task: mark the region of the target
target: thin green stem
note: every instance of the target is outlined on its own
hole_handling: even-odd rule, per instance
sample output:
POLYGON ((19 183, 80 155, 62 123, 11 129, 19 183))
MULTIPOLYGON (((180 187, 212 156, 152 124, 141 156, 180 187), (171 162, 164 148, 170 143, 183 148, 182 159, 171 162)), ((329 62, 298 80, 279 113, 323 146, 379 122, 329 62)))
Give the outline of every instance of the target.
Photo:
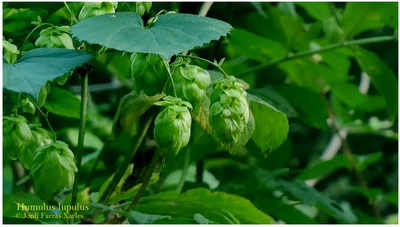
POLYGON ((188 55, 177 54, 174 56, 179 57, 186 58, 190 58, 202 61, 207 63, 217 68, 224 76, 224 77, 228 77, 227 73, 217 64, 206 59, 200 57, 188 55))
POLYGON ((316 50, 305 51, 290 55, 273 61, 260 64, 247 70, 243 72, 237 73, 236 76, 239 77, 246 74, 252 73, 257 71, 283 62, 300 58, 309 56, 315 54, 320 53, 339 48, 344 47, 356 45, 369 44, 373 43, 390 41, 398 39, 397 38, 396 34, 392 36, 385 36, 368 38, 356 40, 349 41, 345 41, 340 43, 336 43, 316 50))
POLYGON ((66 2, 65 1, 63 2, 66 8, 69 12, 71 16, 71 25, 75 24, 73 23, 78 23, 78 20, 75 16, 75 15, 66 2))
POLYGON ((103 156, 105 152, 108 148, 110 141, 108 138, 104 145, 101 149, 100 153, 98 154, 94 163, 89 173, 87 178, 86 185, 87 187, 90 186, 91 181, 93 177, 94 172, 98 164, 103 156))
MULTIPOLYGON (((132 159, 136 153, 142 143, 142 142, 145 137, 153 119, 154 119, 154 114, 151 114, 148 118, 146 122, 141 131, 141 133, 137 138, 137 140, 133 147, 130 151, 126 153, 126 157, 125 158, 115 173, 111 181, 108 185, 101 197, 100 196, 99 202, 104 203, 111 195, 114 191, 119 182, 126 170, 132 159)), ((96 218, 101 212, 101 210, 97 208, 95 208, 92 213, 91 217, 91 221, 94 222, 96 218)))
POLYGON ((55 132, 52 127, 48 119, 48 115, 44 113, 41 109, 36 103, 30 95, 27 95, 27 96, 32 102, 40 113, 42 114, 45 119, 46 123, 48 124, 49 128, 53 135, 54 139, 54 141, 57 141, 57 137, 55 132))
POLYGON ((54 25, 49 23, 42 23, 38 25, 27 35, 27 36, 21 46, 20 49, 18 57, 19 58, 22 53, 23 48, 27 41, 34 32, 42 26, 50 26, 54 27, 54 25))
MULTIPOLYGON (((82 155, 84 147, 84 141, 86 126, 86 120, 88 101, 88 96, 89 92, 88 87, 88 81, 89 73, 87 70, 84 75, 83 75, 81 87, 82 87, 81 96, 81 101, 80 118, 79 129, 78 142, 77 149, 75 154, 75 158, 76 166, 78 170, 78 173, 81 167, 82 155)), ((77 201, 78 187, 79 177, 78 179, 79 174, 77 174, 76 173, 73 187, 71 199, 71 206, 75 205, 77 201)), ((72 215, 75 211, 71 211, 72 215)))
POLYGON ((154 117, 153 115, 148 118, 148 119, 138 138, 136 143, 134 145, 133 149, 129 152, 127 152, 126 157, 117 170, 114 176, 106 189, 101 197, 99 201, 103 202, 107 200, 110 196, 114 190, 124 173, 125 173, 126 169, 131 162, 132 159, 136 153, 142 143, 143 140, 147 132, 154 117))
POLYGON ((145 175, 142 183, 137 193, 128 207, 127 206, 126 212, 128 212, 135 207, 135 206, 143 195, 150 181, 154 171, 157 163, 159 159, 159 155, 158 151, 155 151, 154 155, 149 166, 147 171, 145 175))
POLYGON ((174 81, 171 73, 168 67, 166 62, 163 61, 163 63, 168 73, 169 78, 170 78, 174 94, 175 97, 177 97, 177 94, 174 81))
POLYGON ((181 176, 178 183, 176 188, 176 192, 180 193, 182 190, 187 177, 189 167, 190 163, 190 156, 191 150, 190 146, 187 146, 185 150, 184 148, 185 156, 185 161, 182 170, 181 176))

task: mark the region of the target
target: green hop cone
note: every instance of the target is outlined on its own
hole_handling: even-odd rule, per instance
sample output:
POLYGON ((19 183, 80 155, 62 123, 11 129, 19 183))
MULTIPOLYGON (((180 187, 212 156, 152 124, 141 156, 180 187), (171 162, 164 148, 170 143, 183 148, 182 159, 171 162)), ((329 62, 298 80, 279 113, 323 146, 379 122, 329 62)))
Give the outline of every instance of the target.
POLYGON ((31 174, 33 177, 36 191, 40 198, 46 201, 50 201, 62 190, 67 187, 72 187, 77 169, 74 160, 74 155, 65 142, 57 141, 40 147, 36 150, 32 168, 31 169, 31 174))
POLYGON ((50 84, 48 83, 45 84, 47 85, 42 86, 39 93, 38 100, 37 98, 36 102, 39 107, 42 107, 44 104, 46 100, 47 96, 50 91, 50 84))
POLYGON ((231 148, 236 143, 237 143, 249 120, 249 105, 246 98, 247 95, 241 84, 236 81, 235 77, 229 76, 230 77, 218 79, 215 83, 214 88, 211 94, 210 116, 209 117, 211 126, 212 126, 214 135, 220 140, 222 144, 228 148, 231 148))
POLYGON ((61 48, 74 49, 74 48, 71 36, 69 34, 69 26, 63 26, 59 27, 57 26, 53 26, 48 28, 44 29, 40 32, 40 37, 36 40, 35 44, 37 47, 54 48, 61 48))
POLYGON ((43 146, 52 142, 51 135, 48 131, 38 125, 33 125, 32 127, 31 125, 32 138, 29 142, 24 145, 20 155, 20 161, 24 168, 30 170, 33 164, 34 156, 35 156, 35 152, 38 148, 43 146))
MULTIPOLYGON (((210 85, 211 81, 211 77, 207 71, 198 66, 186 64, 176 66, 172 75, 176 91, 178 97, 191 103, 195 108, 198 104, 202 103, 206 95, 206 88, 210 85)), ((173 94, 173 88, 171 83, 169 80, 167 88, 167 92, 170 94, 173 94)))
POLYGON ((143 90, 146 95, 152 96, 156 94, 161 93, 166 82, 168 78, 168 71, 166 67, 163 59, 159 55, 146 53, 135 53, 131 55, 131 70, 133 82, 134 89, 139 92, 143 90))
POLYGON ((16 45, 12 44, 12 40, 7 41, 3 35, 3 57, 6 61, 6 62, 10 64, 14 64, 17 60, 19 53, 20 53, 16 45))
POLYGON ((18 101, 18 107, 22 109, 22 111, 27 113, 34 114, 36 110, 36 108, 33 102, 29 99, 27 95, 23 94, 20 95, 20 94, 13 93, 13 96, 18 96, 20 97, 18 101))
POLYGON ((30 142, 32 138, 32 133, 27 123, 27 120, 22 116, 17 116, 13 117, 3 116, 3 151, 7 152, 10 159, 14 160, 18 158, 24 145, 30 142))
POLYGON ((154 136, 157 146, 159 152, 162 157, 166 158, 172 154, 175 155, 184 147, 187 145, 190 139, 191 131, 191 117, 189 109, 192 108, 191 104, 178 98, 168 96, 162 101, 157 102, 154 104, 161 106, 166 106, 158 115, 155 120, 154 136))
POLYGON ((136 2, 136 12, 141 16, 143 16, 145 13, 149 13, 152 6, 152 2, 136 2))
POLYGON ((113 13, 114 13, 118 5, 118 2, 86 2, 79 13, 78 18, 79 21, 81 21, 88 18, 104 14, 113 13))

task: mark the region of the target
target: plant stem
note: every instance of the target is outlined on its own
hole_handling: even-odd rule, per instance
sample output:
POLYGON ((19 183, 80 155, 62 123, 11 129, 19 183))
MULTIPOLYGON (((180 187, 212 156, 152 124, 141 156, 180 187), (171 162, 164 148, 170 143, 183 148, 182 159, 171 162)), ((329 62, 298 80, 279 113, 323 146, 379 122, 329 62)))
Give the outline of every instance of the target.
POLYGON ((27 36, 21 46, 19 50, 20 50, 19 52, 18 59, 22 53, 23 48, 27 41, 30 37, 36 30, 42 26, 53 26, 54 28, 54 25, 49 23, 42 23, 38 25, 27 35, 27 36))
POLYGON ((214 2, 204 2, 199 11, 198 15, 201 16, 205 17, 210 9, 214 2))
MULTIPOLYGON (((114 175, 114 176, 99 200, 100 203, 105 203, 105 202, 111 195, 115 189, 121 179, 132 159, 136 153, 142 143, 143 140, 145 136, 146 135, 151 123, 154 118, 154 114, 151 114, 148 118, 146 122, 141 131, 141 133, 137 138, 137 140, 133 147, 130 151, 126 153, 126 156, 114 175)), ((95 208, 92 213, 91 218, 91 222, 94 222, 96 218, 100 213, 102 211, 98 208, 95 208)))
POLYGON ((176 190, 176 192, 180 193, 182 191, 185 181, 186 180, 189 167, 190 161, 190 156, 191 150, 190 146, 187 146, 185 150, 184 148, 185 156, 185 158, 184 165, 182 169, 181 177, 180 177, 176 190))
MULTIPOLYGON (((326 94, 322 94, 322 96, 324 100, 328 110, 329 118, 331 119, 333 132, 340 138, 342 146, 342 150, 345 156, 349 162, 353 171, 354 171, 359 182, 360 187, 364 189, 368 189, 369 188, 368 183, 363 173, 355 161, 350 147, 347 141, 346 137, 343 137, 340 132, 340 128, 337 124, 333 109, 330 102, 329 101, 325 95, 326 94)), ((375 199, 372 199, 369 201, 375 216, 378 220, 381 220, 381 215, 375 199)))
POLYGON ((159 155, 158 151, 155 151, 154 155, 149 166, 145 176, 144 175, 143 181, 139 189, 129 206, 127 207, 126 212, 128 212, 132 209, 133 209, 135 205, 139 202, 140 199, 143 195, 150 181, 154 171, 157 163, 159 159, 159 155))
POLYGON ((227 73, 217 64, 215 64, 215 63, 203 58, 195 56, 187 55, 177 54, 174 56, 186 58, 190 58, 202 61, 207 63, 217 68, 224 76, 224 77, 228 77, 227 73))
MULTIPOLYGON (((71 206, 77 205, 76 204, 77 200, 79 177, 79 171, 81 168, 82 155, 84 147, 84 141, 86 126, 86 120, 88 101, 88 83, 89 71, 86 71, 82 78, 81 86, 82 86, 81 98, 80 119, 79 128, 78 141, 77 148, 75 154, 75 158, 76 166, 78 170, 78 172, 75 176, 75 178, 72 191, 71 202, 71 206)), ((71 214, 73 214, 75 210, 71 210, 71 214)))
POLYGON ((86 187, 90 186, 91 181, 93 177, 94 172, 98 164, 103 156, 105 152, 108 148, 108 143, 109 145, 110 141, 108 138, 107 140, 102 148, 100 152, 96 158, 96 159, 88 175, 86 183, 86 187))
POLYGON ((119 182, 121 178, 125 172, 133 157, 136 153, 140 146, 145 136, 154 117, 154 115, 150 115, 148 119, 141 132, 134 146, 130 152, 127 152, 126 157, 117 170, 114 176, 108 186, 99 200, 99 201, 103 202, 107 200, 110 196, 119 182))
POLYGON ((48 119, 48 118, 47 114, 44 114, 44 113, 41 109, 36 103, 30 95, 27 95, 27 96, 35 106, 40 113, 44 116, 45 120, 49 127, 49 128, 53 135, 54 139, 54 141, 57 141, 57 137, 55 132, 52 127, 48 119))
POLYGON ((73 24, 78 22, 78 21, 73 12, 65 1, 63 2, 65 6, 69 12, 71 16, 71 25, 73 25, 73 24))
POLYGON ((170 71, 168 67, 166 62, 163 61, 163 63, 168 73, 169 78, 170 78, 174 94, 174 97, 177 97, 177 94, 174 81, 170 71))
POLYGON ((346 41, 339 43, 332 44, 317 50, 310 50, 301 52, 284 57, 273 61, 260 64, 245 71, 237 73, 236 76, 239 77, 246 74, 252 73, 257 71, 283 62, 300 58, 308 56, 315 54, 320 53, 339 48, 344 47, 356 45, 368 44, 395 40, 397 39, 397 35, 393 35, 391 36, 385 36, 368 38, 356 40, 348 41, 346 41))

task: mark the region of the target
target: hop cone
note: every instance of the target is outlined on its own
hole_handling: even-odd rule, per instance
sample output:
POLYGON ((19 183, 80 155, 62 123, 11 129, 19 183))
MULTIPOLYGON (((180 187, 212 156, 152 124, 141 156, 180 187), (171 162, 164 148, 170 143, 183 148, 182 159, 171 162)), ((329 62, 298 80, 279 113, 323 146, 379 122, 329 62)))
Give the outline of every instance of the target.
MULTIPOLYGON (((176 91, 178 97, 189 102, 194 106, 195 106, 203 101, 206 95, 206 88, 210 85, 211 81, 209 73, 205 70, 198 66, 186 64, 180 65, 175 68, 172 75, 174 82, 176 91)), ((172 94, 173 90, 171 82, 168 85, 168 93, 172 94)))
POLYGON ((61 48, 74 49, 74 48, 71 36, 67 33, 69 33, 69 26, 63 26, 59 27, 55 26, 54 27, 50 27, 42 30, 40 33, 40 37, 36 40, 35 45, 39 47, 54 48, 61 48))
POLYGON ((36 125, 32 127, 31 128, 32 136, 32 140, 31 140, 23 146, 23 149, 21 150, 20 161, 23 166, 27 169, 30 170, 33 164, 35 153, 36 150, 41 147, 52 142, 51 135, 48 131, 43 128, 36 125))
POLYGON ((209 118, 215 135, 225 146, 230 147, 238 141, 248 122, 249 118, 249 106, 246 97, 247 95, 241 84, 236 82, 235 77, 231 76, 227 78, 223 78, 216 81, 211 96, 210 116, 209 118))
POLYGON ((160 101, 154 104, 159 105, 166 106, 164 110, 159 113, 155 120, 154 136, 157 146, 159 152, 161 156, 165 158, 172 154, 176 155, 181 149, 187 145, 190 139, 191 117, 190 113, 189 108, 192 108, 190 103, 181 100, 170 96, 166 96, 165 101, 160 101))
POLYGON ((135 90, 139 91, 143 90, 147 95, 151 96, 162 92, 164 86, 168 78, 168 72, 161 57, 155 54, 141 53, 134 53, 131 57, 131 65, 132 77, 135 90))
POLYGON ((57 141, 41 147, 37 149, 34 159, 31 171, 35 184, 36 191, 40 198, 46 201, 52 200, 56 194, 65 188, 72 186, 77 168, 74 161, 74 155, 65 142, 57 141))
POLYGON ((27 120, 22 116, 17 116, 13 117, 3 116, 3 150, 7 153, 10 158, 14 160, 18 158, 22 149, 25 144, 29 143, 32 139, 32 134, 30 129, 27 123, 27 120))
POLYGON ((104 14, 110 13, 114 13, 118 5, 118 2, 86 2, 84 6, 82 8, 78 16, 78 20, 81 21, 88 18, 104 14))

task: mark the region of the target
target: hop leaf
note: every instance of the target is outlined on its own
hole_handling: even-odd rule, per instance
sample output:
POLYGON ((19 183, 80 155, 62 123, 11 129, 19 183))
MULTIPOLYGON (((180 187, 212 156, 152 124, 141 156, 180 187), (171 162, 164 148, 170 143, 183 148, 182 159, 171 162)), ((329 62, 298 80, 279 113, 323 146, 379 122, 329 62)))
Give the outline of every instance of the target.
POLYGON ((74 161, 74 155, 65 142, 57 141, 43 146, 36 150, 36 154, 33 161, 32 171, 31 173, 33 177, 36 191, 40 198, 46 201, 52 200, 56 194, 65 188, 72 186, 77 168, 74 161))
POLYGON ((159 56, 155 54, 135 53, 131 55, 131 68, 133 83, 135 90, 140 91, 144 91, 148 95, 152 96, 156 94, 161 93, 166 82, 168 78, 168 71, 164 64, 163 59, 159 56))
MULTIPOLYGON (((211 79, 209 73, 205 70, 198 66, 186 64, 176 66, 172 75, 174 82, 175 87, 178 97, 191 103, 195 107, 202 103, 206 95, 206 88, 211 84, 211 79)), ((172 95, 173 89, 172 84, 173 83, 169 82, 167 88, 168 93, 172 95)))
POLYGON ((27 143, 32 139, 32 134, 30 129, 27 123, 27 120, 22 116, 17 116, 13 117, 3 116, 3 148, 7 153, 10 158, 14 160, 18 158, 23 147, 27 143))
POLYGON ((88 18, 104 14, 110 13, 114 13, 118 5, 118 2, 86 2, 82 8, 78 16, 78 20, 81 21, 88 18))
POLYGON ((222 144, 230 150, 237 143, 249 120, 249 113, 250 115, 249 105, 246 97, 247 95, 241 84, 236 81, 235 77, 231 76, 227 78, 222 78, 216 81, 215 82, 214 88, 211 94, 211 102, 209 119, 213 129, 213 133, 222 144))
POLYGON ((59 48, 74 49, 72 39, 69 34, 69 26, 65 26, 57 27, 59 26, 54 26, 42 30, 40 33, 40 37, 36 40, 35 45, 39 47, 55 48, 59 48))
POLYGON ((31 125, 32 138, 28 143, 24 144, 22 151, 21 149, 20 161, 24 168, 30 170, 33 164, 35 153, 36 150, 41 147, 52 142, 51 135, 48 131, 41 127, 37 125, 33 125, 32 127, 31 125))
POLYGON ((191 129, 191 117, 190 113, 189 108, 192 108, 191 104, 178 98, 174 98, 170 96, 164 97, 164 101, 160 101, 154 104, 166 107, 161 111, 155 119, 154 138, 156 142, 158 150, 161 156, 165 158, 172 154, 176 155, 181 149, 187 145, 190 139, 191 129))

